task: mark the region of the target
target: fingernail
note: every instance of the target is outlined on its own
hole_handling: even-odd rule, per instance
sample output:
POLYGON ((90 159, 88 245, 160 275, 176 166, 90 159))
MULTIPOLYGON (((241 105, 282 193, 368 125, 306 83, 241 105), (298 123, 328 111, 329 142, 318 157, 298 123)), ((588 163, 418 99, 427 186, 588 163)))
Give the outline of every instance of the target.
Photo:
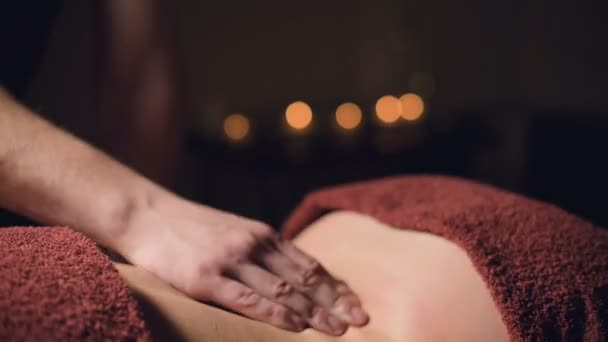
POLYGON ((327 320, 330 327, 333 332, 340 335, 344 333, 347 327, 346 324, 335 317, 330 315, 327 320))
POLYGON ((299 316, 295 314, 292 314, 288 316, 288 318, 291 323, 291 324, 297 331, 301 331, 305 329, 307 325, 307 323, 299 316))
POLYGON ((365 324, 369 321, 369 316, 365 313, 361 307, 357 306, 356 306, 351 309, 351 316, 353 320, 354 320, 356 324, 365 324))

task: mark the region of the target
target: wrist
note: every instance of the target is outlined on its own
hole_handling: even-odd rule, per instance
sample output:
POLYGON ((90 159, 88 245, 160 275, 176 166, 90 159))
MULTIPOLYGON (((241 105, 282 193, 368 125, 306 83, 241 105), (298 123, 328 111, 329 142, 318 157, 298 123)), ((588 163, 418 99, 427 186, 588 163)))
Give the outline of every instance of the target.
POLYGON ((159 187, 153 185, 144 190, 140 190, 123 197, 117 209, 111 215, 107 229, 102 230, 108 233, 97 242, 119 253, 124 257, 128 257, 129 252, 134 249, 139 242, 140 237, 150 233, 150 228, 154 226, 154 216, 158 215, 158 208, 162 207, 165 203, 176 200, 177 196, 159 187))

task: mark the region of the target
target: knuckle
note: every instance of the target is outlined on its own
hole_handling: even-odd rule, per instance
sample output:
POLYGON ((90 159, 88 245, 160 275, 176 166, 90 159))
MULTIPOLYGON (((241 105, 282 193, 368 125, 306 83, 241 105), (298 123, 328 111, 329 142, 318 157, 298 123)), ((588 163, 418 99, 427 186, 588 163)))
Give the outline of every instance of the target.
POLYGON ((313 268, 321 268, 321 266, 317 260, 310 256, 302 252, 301 257, 302 257, 304 262, 306 265, 306 267, 313 268))
POLYGON ((318 261, 311 259, 309 263, 307 264, 305 268, 307 272, 315 273, 319 273, 321 269, 322 268, 320 263, 318 261))
POLYGON ((258 242, 256 238, 253 234, 244 234, 240 237, 239 242, 239 246, 245 250, 250 250, 254 248, 257 244, 258 242))
POLYGON ((290 296, 293 291, 293 289, 291 285, 284 281, 279 281, 278 283, 273 286, 272 295, 272 297, 276 300, 282 300, 290 296))
POLYGON ((227 246, 224 252, 227 260, 239 260, 248 257, 250 253, 254 250, 257 243, 256 239, 250 234, 240 234, 232 239, 232 243, 227 246))
POLYGON ((288 315, 288 311, 285 307, 278 305, 274 305, 269 308, 268 316, 271 320, 272 321, 276 323, 284 322, 286 319, 288 315))
POLYGON ((258 237, 262 239, 266 239, 270 238, 274 236, 274 232, 272 228, 269 226, 265 224, 261 223, 257 223, 252 226, 253 230, 258 237))
POLYGON ((350 311, 350 309, 353 305, 354 304, 352 300, 353 299, 348 296, 340 296, 338 295, 334 300, 333 307, 336 308, 342 308, 347 310, 350 311))
POLYGON ((197 268, 197 272, 195 272, 195 276, 197 279, 206 278, 217 274, 220 273, 218 263, 214 262, 211 260, 205 260, 207 261, 202 261, 198 263, 197 268))
POLYGON ((273 240, 275 233, 273 229, 268 225, 260 222, 257 222, 250 226, 252 235, 254 236, 256 240, 260 242, 264 242, 273 240))
POLYGON ((251 290, 242 290, 236 294, 236 296, 235 300, 237 305, 241 308, 251 308, 256 306, 259 302, 261 298, 258 294, 251 290))
POLYGON ((186 279, 181 287, 182 291, 189 296, 193 297, 197 297, 197 298, 202 296, 204 291, 203 290, 204 287, 196 280, 190 279, 186 279))
POLYGON ((351 293, 350 289, 347 284, 343 281, 342 280, 338 280, 335 287, 336 292, 340 295, 350 295, 351 293))
POLYGON ((192 297, 201 300, 203 300, 210 296, 212 287, 211 285, 212 281, 210 280, 213 278, 194 274, 196 275, 191 276, 186 278, 181 283, 181 287, 179 284, 175 286, 180 288, 183 292, 192 297))
POLYGON ((301 285, 308 286, 313 286, 319 283, 321 279, 321 265, 315 261, 303 268, 300 273, 300 281, 301 285))

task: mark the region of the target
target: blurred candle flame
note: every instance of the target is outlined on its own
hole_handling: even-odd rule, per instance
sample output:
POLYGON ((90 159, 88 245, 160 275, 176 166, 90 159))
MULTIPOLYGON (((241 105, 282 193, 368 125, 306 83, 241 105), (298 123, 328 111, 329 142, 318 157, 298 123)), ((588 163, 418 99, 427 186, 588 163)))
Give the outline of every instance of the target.
POLYGON ((288 106, 285 112, 285 117, 288 125, 293 128, 297 130, 302 130, 308 127, 312 123, 313 113, 311 108, 306 102, 298 101, 293 103, 288 106))
POLYGON ((224 124, 223 126, 225 135, 230 139, 234 141, 241 141, 245 139, 249 135, 250 131, 250 123, 248 118, 242 114, 231 114, 224 119, 224 124))
POLYGON ((362 120, 362 113, 361 108, 357 105, 353 103, 347 102, 349 103, 344 103, 337 108, 335 115, 336 121, 338 125, 342 128, 346 130, 350 130, 354 129, 359 126, 362 120))
POLYGON ((398 120, 401 115, 401 105, 399 100, 395 96, 387 95, 380 98, 377 102, 375 107, 377 116, 380 121, 386 124, 390 124, 394 123, 398 120))
POLYGON ((413 93, 409 93, 404 95, 400 97, 401 111, 401 115, 405 120, 410 121, 414 121, 419 119, 423 115, 425 108, 424 102, 422 98, 418 95, 413 93))

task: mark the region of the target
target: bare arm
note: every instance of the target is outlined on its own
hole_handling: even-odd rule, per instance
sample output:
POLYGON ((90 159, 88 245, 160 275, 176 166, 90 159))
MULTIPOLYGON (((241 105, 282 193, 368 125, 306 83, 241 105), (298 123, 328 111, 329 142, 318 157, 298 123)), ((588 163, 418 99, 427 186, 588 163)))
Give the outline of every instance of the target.
MULTIPOLYGON (((117 248, 115 240, 119 230, 127 224, 133 212, 161 194, 170 195, 160 187, 82 141, 55 127, 16 102, 7 92, 1 91, 0 99, 0 205, 41 222, 71 226, 112 248, 117 248)), ((179 97, 173 30, 173 16, 169 15, 172 6, 162 5, 162 1, 133 0, 129 2, 110 0, 99 2, 99 21, 101 42, 99 99, 101 120, 98 125, 102 146, 114 155, 150 178, 171 185, 178 147, 179 97)))
POLYGON ((4 90, 0 89, 0 206, 45 223, 70 226, 77 229, 98 241, 112 248, 116 248, 117 237, 135 209, 146 205, 152 198, 166 194, 164 190, 87 144, 79 140, 42 119, 23 106, 19 104, 4 90))
MULTIPOLYGON (((360 309, 359 300, 345 284, 336 280, 315 261, 289 242, 281 241, 267 224, 190 202, 171 193, 94 148, 40 118, 2 91, 0 95, 0 205, 44 223, 70 226, 121 254, 133 264, 146 268, 191 297, 216 303, 252 318, 270 323, 285 329, 299 331, 308 326, 332 335, 342 335, 349 325, 365 325, 369 318, 360 309)), ((101 127, 110 147, 119 157, 157 180, 166 182, 171 179, 180 134, 178 120, 179 105, 174 56, 162 6, 168 2, 140 0, 127 1, 109 0, 100 3, 106 14, 101 17, 104 32, 101 83, 101 127)))
POLYGON ((16 102, 5 91, 0 91, 0 205, 41 222, 70 226, 122 254, 127 260, 149 270, 191 297, 216 303, 257 320, 264 321, 285 329, 299 331, 308 326, 332 335, 342 335, 349 325, 364 325, 369 320, 364 312, 354 313, 353 308, 360 308, 360 301, 343 282, 336 281, 321 265, 289 242, 279 240, 270 227, 262 223, 187 201, 172 194, 83 142, 43 120, 16 102))

